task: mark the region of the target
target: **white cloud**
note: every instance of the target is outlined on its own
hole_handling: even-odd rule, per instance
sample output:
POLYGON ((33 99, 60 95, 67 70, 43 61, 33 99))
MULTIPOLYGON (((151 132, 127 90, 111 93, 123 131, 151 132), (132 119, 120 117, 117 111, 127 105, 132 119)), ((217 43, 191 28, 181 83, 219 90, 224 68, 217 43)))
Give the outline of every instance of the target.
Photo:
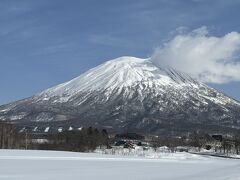
POLYGON ((225 35, 221 37, 210 36, 208 31, 206 27, 202 27, 189 33, 177 35, 173 39, 166 43, 161 47, 157 48, 151 58, 154 63, 160 66, 169 66, 189 74, 194 77, 204 82, 215 83, 227 83, 231 81, 240 81, 240 58, 237 59, 240 54, 240 33, 236 32, 232 32, 225 35))

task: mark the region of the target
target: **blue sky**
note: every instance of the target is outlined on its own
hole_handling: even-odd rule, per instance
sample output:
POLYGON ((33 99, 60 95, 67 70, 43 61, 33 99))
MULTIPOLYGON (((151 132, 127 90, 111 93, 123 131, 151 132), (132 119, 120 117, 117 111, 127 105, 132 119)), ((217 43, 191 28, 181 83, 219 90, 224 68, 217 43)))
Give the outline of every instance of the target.
MULTIPOLYGON (((19 99, 30 96, 52 86, 71 79, 79 75, 83 72, 107 60, 126 55, 146 58, 151 56, 155 49, 167 41, 175 36, 180 26, 192 30, 203 26, 207 26, 212 36, 223 36, 231 31, 240 32, 240 0, 176 0, 123 0, 119 1, 107 0, 45 0, 38 1, 34 0, 0 0, 0 104, 7 103, 19 99)), ((240 82, 236 81, 222 84, 210 83, 211 86, 239 100, 240 100, 240 82)))

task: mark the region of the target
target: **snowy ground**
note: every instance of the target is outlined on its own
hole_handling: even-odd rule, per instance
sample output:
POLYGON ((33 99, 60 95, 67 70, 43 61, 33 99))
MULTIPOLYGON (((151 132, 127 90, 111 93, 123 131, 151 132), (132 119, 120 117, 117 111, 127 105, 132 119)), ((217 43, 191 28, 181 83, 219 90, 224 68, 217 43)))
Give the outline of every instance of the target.
POLYGON ((121 179, 130 180, 200 180, 240 180, 240 160, 228 159, 219 158, 188 154, 189 153, 176 153, 172 154, 168 153, 164 153, 157 159, 123 156, 106 155, 90 153, 80 153, 62 152, 46 151, 0 150, 0 180, 76 180, 123 180, 121 179))

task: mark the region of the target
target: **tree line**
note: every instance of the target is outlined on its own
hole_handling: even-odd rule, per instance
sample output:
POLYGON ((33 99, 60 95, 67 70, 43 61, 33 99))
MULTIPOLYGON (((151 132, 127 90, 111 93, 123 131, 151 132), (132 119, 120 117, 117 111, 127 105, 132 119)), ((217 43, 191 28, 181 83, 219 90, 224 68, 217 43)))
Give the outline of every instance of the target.
POLYGON ((109 147, 109 140, 108 133, 105 129, 101 130, 94 128, 90 127, 88 128, 84 128, 80 131, 64 131, 60 133, 49 134, 45 134, 43 137, 39 137, 38 135, 25 132, 18 132, 15 127, 11 124, 3 122, 0 122, 0 149, 24 149, 55 150, 76 151, 83 152, 88 151, 92 151, 96 149, 96 147, 101 146, 109 147), (43 143, 34 142, 34 140, 37 140, 43 138, 47 140, 43 143))
POLYGON ((65 131, 60 133, 49 135, 47 137, 49 141, 48 143, 40 144, 38 144, 36 148, 38 149, 47 150, 61 150, 68 151, 83 152, 87 152, 95 150, 98 146, 110 147, 108 132, 104 129, 100 130, 96 128, 88 127, 90 128, 84 128, 80 131, 65 131))
POLYGON ((190 136, 174 137, 170 137, 166 136, 156 137, 152 138, 152 146, 155 148, 163 146, 165 146, 169 147, 171 151, 176 151, 176 147, 182 146, 189 147, 195 147, 199 152, 201 148, 203 148, 208 150, 212 149, 216 152, 227 154, 229 153, 240 154, 240 131, 239 133, 229 137, 225 137, 220 135, 219 136, 223 138, 219 139, 216 139, 215 137, 203 132, 194 132, 190 134, 188 135, 190 136))
POLYGON ((21 139, 23 139, 22 134, 20 134, 16 131, 15 127, 11 124, 0 122, 0 149, 15 149, 22 148, 21 139))
MULTIPOLYGON (((0 149, 28 149, 51 150, 59 150, 70 151, 85 152, 94 151, 98 146, 103 147, 110 148, 114 143, 114 139, 110 139, 108 133, 105 129, 100 130, 92 127, 84 128, 80 131, 64 131, 60 133, 49 134, 45 134, 44 137, 39 137, 38 135, 25 132, 19 133, 14 126, 14 125, 2 122, 0 122, 0 149), (37 140, 42 138, 47 140, 43 143, 34 142, 33 140, 37 140)), ((213 149, 217 152, 226 154, 231 153, 240 154, 240 132, 230 137, 224 137, 220 139, 216 139, 208 134, 200 132, 193 132, 189 136, 175 137, 170 137, 166 136, 154 137, 149 141, 151 146, 155 148, 163 146, 167 146, 174 152, 178 146, 187 146, 194 147, 199 150, 202 148, 209 149, 213 149)))

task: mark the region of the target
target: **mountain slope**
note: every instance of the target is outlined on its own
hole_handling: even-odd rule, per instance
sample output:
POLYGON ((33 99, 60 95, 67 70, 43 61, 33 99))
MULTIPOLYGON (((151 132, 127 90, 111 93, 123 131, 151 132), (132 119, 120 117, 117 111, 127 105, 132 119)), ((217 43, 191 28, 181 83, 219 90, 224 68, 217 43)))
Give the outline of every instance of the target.
POLYGON ((170 132, 173 134, 186 133, 190 131, 197 130, 215 131, 219 130, 227 132, 240 128, 240 103, 193 79, 187 75, 170 68, 160 68, 156 66, 148 59, 142 59, 131 57, 121 57, 104 63, 84 73, 78 77, 70 81, 46 90, 32 97, 5 105, 0 107, 0 119, 5 120, 9 120, 22 126, 43 127, 51 126, 53 129, 59 126, 64 127, 97 126, 111 129, 117 131, 138 130, 146 133, 165 134, 170 132))

